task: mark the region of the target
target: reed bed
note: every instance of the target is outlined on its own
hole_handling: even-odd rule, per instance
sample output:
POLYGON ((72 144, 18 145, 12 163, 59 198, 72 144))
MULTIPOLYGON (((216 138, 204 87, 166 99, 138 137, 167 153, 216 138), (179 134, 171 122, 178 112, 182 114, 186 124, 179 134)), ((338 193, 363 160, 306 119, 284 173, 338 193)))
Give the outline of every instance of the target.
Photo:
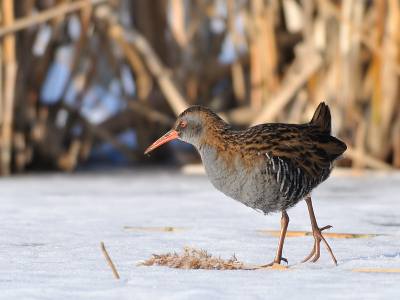
MULTIPOLYGON (((87 162, 94 147, 105 142, 122 153, 127 162, 160 161, 166 154, 158 150, 150 159, 141 155, 149 144, 170 128, 178 114, 190 105, 201 104, 213 109, 236 129, 267 122, 308 122, 319 102, 324 101, 330 106, 334 118, 335 134, 349 146, 341 165, 356 168, 390 169, 400 167, 400 114, 399 89, 400 5, 398 1, 326 0, 168 0, 141 1, 89 0, 64 1, 25 0, 1 2, 0 51, 0 171, 2 175, 33 169, 47 170, 55 168, 70 171, 87 162), (118 135, 129 128, 135 132, 135 146, 129 147, 118 135)), ((177 161, 184 163, 194 160, 183 147, 174 151, 177 161)))

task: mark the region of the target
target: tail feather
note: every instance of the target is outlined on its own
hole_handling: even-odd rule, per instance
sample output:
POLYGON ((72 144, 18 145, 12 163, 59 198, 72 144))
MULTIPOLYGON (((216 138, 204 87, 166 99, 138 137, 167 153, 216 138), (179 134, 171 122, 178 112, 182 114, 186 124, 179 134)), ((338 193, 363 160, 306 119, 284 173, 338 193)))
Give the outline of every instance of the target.
POLYGON ((321 102, 317 108, 310 123, 310 125, 316 126, 323 132, 321 133, 331 134, 331 128, 332 130, 331 123, 331 116, 329 107, 323 102, 321 102))
POLYGON ((330 111, 329 107, 322 101, 317 108, 312 119, 309 124, 315 129, 314 134, 319 138, 320 146, 328 153, 330 162, 332 162, 344 158, 343 154, 347 148, 346 144, 337 138, 332 136, 332 123, 330 111))

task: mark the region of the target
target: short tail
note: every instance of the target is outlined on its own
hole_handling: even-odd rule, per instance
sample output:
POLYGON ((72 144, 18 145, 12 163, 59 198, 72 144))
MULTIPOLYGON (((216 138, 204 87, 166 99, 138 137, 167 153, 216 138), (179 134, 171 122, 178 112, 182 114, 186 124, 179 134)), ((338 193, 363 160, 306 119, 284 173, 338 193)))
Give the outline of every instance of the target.
POLYGON ((321 102, 317 108, 310 123, 310 125, 317 126, 322 132, 327 134, 331 134, 331 130, 332 126, 331 121, 331 116, 329 107, 323 102, 321 102))
POLYGON ((317 132, 317 136, 324 140, 323 144, 323 148, 329 155, 331 162, 344 158, 343 154, 347 148, 346 144, 337 138, 332 136, 332 127, 330 110, 328 106, 322 101, 317 108, 312 119, 309 124, 314 127, 317 132), (322 132, 322 136, 320 135, 322 132))

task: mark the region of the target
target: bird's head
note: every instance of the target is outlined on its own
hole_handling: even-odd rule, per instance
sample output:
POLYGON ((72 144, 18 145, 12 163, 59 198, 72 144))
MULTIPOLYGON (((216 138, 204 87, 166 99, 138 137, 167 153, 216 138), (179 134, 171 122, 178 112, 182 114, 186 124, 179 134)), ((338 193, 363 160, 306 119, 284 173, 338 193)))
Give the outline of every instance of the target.
POLYGON ((189 143, 199 148, 206 138, 207 132, 209 128, 217 128, 218 126, 228 126, 225 122, 220 119, 214 112, 202 106, 196 105, 187 109, 179 115, 172 129, 169 131, 150 146, 145 152, 146 154, 163 144, 169 141, 177 138, 181 140, 189 143))

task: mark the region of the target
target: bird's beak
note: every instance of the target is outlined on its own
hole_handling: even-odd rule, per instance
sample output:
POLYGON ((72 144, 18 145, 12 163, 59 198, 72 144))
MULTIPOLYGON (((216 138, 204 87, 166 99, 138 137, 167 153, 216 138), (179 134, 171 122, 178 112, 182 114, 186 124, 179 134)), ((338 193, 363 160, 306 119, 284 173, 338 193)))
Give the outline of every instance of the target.
POLYGON ((159 146, 171 140, 178 138, 178 136, 179 132, 176 131, 172 129, 152 144, 144 153, 145 155, 159 146))

